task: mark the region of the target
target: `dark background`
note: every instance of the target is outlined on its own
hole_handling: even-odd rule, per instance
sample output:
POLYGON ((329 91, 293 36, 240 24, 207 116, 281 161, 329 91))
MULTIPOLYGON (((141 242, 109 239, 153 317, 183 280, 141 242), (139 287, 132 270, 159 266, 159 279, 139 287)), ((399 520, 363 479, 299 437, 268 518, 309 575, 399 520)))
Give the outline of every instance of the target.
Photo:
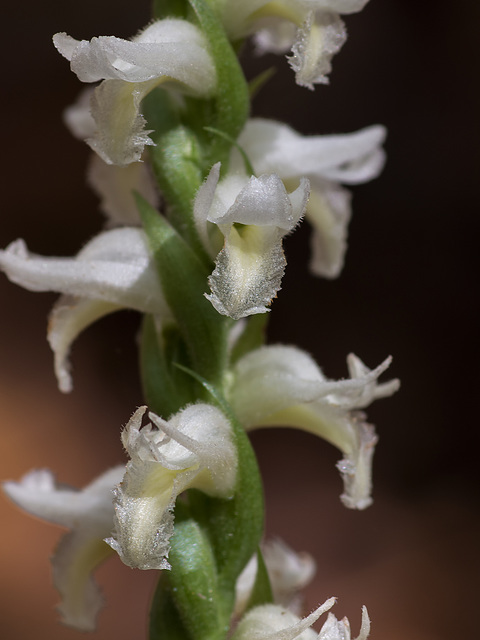
MULTIPOLYGON (((350 38, 334 60, 330 86, 312 92, 295 86, 292 74, 283 58, 245 58, 248 77, 275 63, 279 71, 253 103, 253 113, 283 120, 306 134, 349 132, 377 122, 388 126, 388 162, 380 180, 355 188, 346 266, 338 281, 314 280, 306 270, 309 229, 306 224, 287 241, 288 269, 271 319, 269 341, 296 344, 313 353, 327 375, 334 378, 346 375, 345 356, 352 350, 373 368, 389 354, 395 356, 390 375, 402 378, 402 390, 393 398, 379 402, 367 411, 380 436, 374 467, 375 505, 363 513, 348 512, 337 501, 341 488, 334 465, 339 452, 307 434, 282 429, 253 434, 265 478, 268 532, 316 556, 318 576, 307 592, 307 608, 331 595, 338 595, 337 615, 349 615, 356 636, 362 603, 368 605, 373 621, 372 640, 442 640, 473 636, 477 598, 479 511, 477 390, 479 386, 477 325, 478 147, 479 4, 470 1, 373 0, 361 14, 345 17, 350 38)), ((74 100, 81 86, 51 44, 51 34, 62 30, 80 39, 100 35, 131 36, 149 20, 148 1, 132 6, 110 0, 40 4, 29 1, 11 6, 2 41, 2 149, 3 205, 0 246, 23 236, 32 250, 45 255, 71 255, 103 225, 95 197, 84 184, 88 148, 71 137, 61 123, 61 111, 74 100)), ((80 486, 123 458, 117 433, 141 399, 136 370, 134 338, 139 316, 126 312, 106 319, 81 336, 73 351, 75 391, 64 397, 56 389, 49 349, 45 339, 46 316, 56 296, 25 292, 0 279, 0 425, 2 448, 2 479, 17 479, 31 467, 53 467, 61 481, 80 486)), ((58 597, 51 586, 47 558, 59 534, 58 529, 25 518, 1 497, 2 525, 0 596, 0 631, 5 640, 28 637, 75 638, 79 635, 57 624, 52 608, 58 597)), ((155 579, 151 572, 134 572, 112 559, 98 574, 108 601, 94 639, 144 637, 145 604, 155 579)))

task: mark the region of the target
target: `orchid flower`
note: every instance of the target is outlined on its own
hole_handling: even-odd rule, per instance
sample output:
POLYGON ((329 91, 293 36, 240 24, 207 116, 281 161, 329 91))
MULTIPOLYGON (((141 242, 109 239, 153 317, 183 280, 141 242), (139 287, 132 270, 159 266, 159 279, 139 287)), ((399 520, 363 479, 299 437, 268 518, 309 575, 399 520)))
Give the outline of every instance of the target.
POLYGON ((195 488, 215 497, 230 497, 233 493, 236 477, 237 456, 232 440, 230 423, 217 408, 206 404, 195 404, 184 409, 166 421, 152 413, 147 414, 151 422, 142 427, 142 419, 147 409, 143 406, 135 412, 122 434, 122 441, 131 459, 127 465, 124 478, 115 491, 115 503, 114 534, 106 542, 119 553, 124 563, 132 567, 142 569, 166 569, 171 567, 168 562, 169 542, 173 532, 173 510, 177 496, 187 488, 195 488))
POLYGON ((308 181, 302 178, 297 189, 288 193, 281 179, 275 174, 248 177, 244 172, 230 173, 219 182, 220 162, 213 166, 207 179, 197 192, 194 208, 194 217, 199 235, 206 248, 215 259, 215 269, 209 278, 210 294, 206 296, 219 313, 237 319, 250 315, 268 311, 267 307, 278 292, 286 263, 282 248, 282 239, 296 227, 304 213, 309 191, 308 181), (218 229, 224 237, 224 247, 220 250, 218 229))
MULTIPOLYGON (((356 184, 366 182, 378 176, 384 165, 385 155, 381 147, 386 135, 385 128, 379 125, 371 126, 354 133, 341 135, 307 136, 300 135, 287 125, 273 121, 257 118, 248 121, 237 142, 247 155, 256 172, 261 173, 275 172, 289 189, 294 188, 301 176, 305 176, 310 180, 311 189, 305 215, 313 227, 311 269, 314 274, 329 278, 337 277, 342 269, 346 247, 347 226, 350 218, 350 194, 337 183, 356 184)), ((231 172, 243 167, 243 158, 235 148, 231 156, 231 172)))
MULTIPOLYGON (((347 617, 339 622, 331 612, 318 635, 310 626, 324 613, 330 609, 335 603, 335 598, 331 598, 306 617, 301 619, 290 611, 274 604, 261 605, 250 610, 239 623, 232 640, 351 640, 350 625, 347 617)), ((366 607, 362 607, 362 619, 360 633, 355 640, 367 640, 370 630, 370 622, 366 607)))
POLYGON ((331 70, 331 57, 339 51, 346 39, 346 29, 339 15, 359 12, 369 0, 245 0, 241 2, 234 0, 215 0, 220 10, 225 27, 233 40, 253 34, 258 52, 284 53, 291 49, 293 54, 288 60, 296 75, 297 84, 313 89, 316 83, 328 83, 327 75, 331 70))
POLYGON ((4 250, 0 250, 0 267, 11 281, 31 291, 54 291, 64 294, 52 309, 48 331, 48 339, 54 353, 54 365, 60 391, 67 392, 73 389, 68 358, 71 345, 80 332, 96 320, 114 311, 124 308, 131 308, 142 312, 155 314, 159 318, 169 318, 169 311, 163 296, 159 278, 149 251, 147 239, 143 230, 134 228, 120 228, 101 233, 88 242, 75 258, 42 257, 29 252, 23 240, 14 241, 4 250))
POLYGON ((364 415, 356 410, 366 408, 373 400, 391 395, 400 387, 397 379, 379 385, 376 380, 390 366, 391 358, 387 359, 374 370, 370 370, 352 353, 347 360, 350 378, 346 380, 334 381, 328 380, 314 361, 308 354, 294 347, 282 346, 268 346, 254 350, 239 360, 234 369, 230 393, 230 401, 241 422, 249 430, 259 427, 274 426, 288 426, 300 428, 320 436, 341 450, 344 457, 338 464, 344 483, 344 492, 340 498, 348 508, 363 509, 371 504, 371 465, 374 448, 377 439, 373 427, 365 422, 364 415))
MULTIPOLYGON (((316 567, 314 559, 307 553, 297 553, 281 540, 272 540, 262 543, 261 549, 272 589, 273 601, 278 604, 287 607, 296 613, 299 608, 300 601, 298 594, 313 578, 316 567)), ((245 610, 253 590, 258 568, 257 554, 254 554, 236 581, 236 596, 234 617, 239 617, 245 610)))
POLYGON ((205 97, 211 96, 216 87, 216 72, 201 30, 190 22, 173 18, 154 22, 130 41, 110 36, 101 36, 88 41, 78 41, 64 33, 57 33, 53 39, 55 46, 62 55, 71 62, 71 68, 81 81, 89 83, 104 80, 94 91, 91 101, 91 114, 96 125, 96 132, 85 141, 108 163, 124 166, 140 160, 144 147, 153 144, 145 127, 145 121, 140 112, 141 102, 149 92, 161 84, 174 81, 177 89, 194 96, 205 97))
POLYGON ((92 571, 113 552, 103 539, 112 533, 114 508, 112 502, 114 485, 119 482, 125 470, 125 466, 119 466, 105 472, 90 484, 80 491, 57 485, 52 474, 47 470, 32 471, 23 477, 18 483, 10 481, 3 483, 3 490, 9 498, 28 513, 71 530, 61 540, 52 558, 52 563, 54 583, 61 595, 62 601, 58 608, 64 623, 81 630, 87 631, 95 629, 95 618, 103 602, 100 590, 91 577, 92 571))

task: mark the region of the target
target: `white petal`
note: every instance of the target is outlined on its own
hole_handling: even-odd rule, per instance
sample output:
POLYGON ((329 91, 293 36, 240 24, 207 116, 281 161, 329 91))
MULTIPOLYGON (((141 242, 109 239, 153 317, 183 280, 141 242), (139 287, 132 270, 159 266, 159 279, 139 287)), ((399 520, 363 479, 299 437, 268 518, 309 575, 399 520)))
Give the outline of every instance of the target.
POLYGON ((60 258, 44 257, 29 253, 23 240, 17 240, 0 253, 0 268, 5 271, 10 280, 32 291, 54 291, 75 296, 99 300, 145 312, 160 314, 165 313, 167 308, 163 298, 157 273, 148 246, 146 236, 142 230, 131 228, 113 229, 100 234, 88 242, 76 258, 60 258))
MULTIPOLYGON (((350 624, 347 617, 340 621, 331 613, 329 613, 327 620, 323 626, 318 637, 318 640, 350 640, 351 636, 350 631, 350 624)), ((355 640, 367 640, 370 630, 370 622, 366 608, 367 607, 362 607, 362 621, 360 634, 355 640)))
POLYGON ((72 343, 83 330, 102 317, 122 308, 112 303, 99 300, 91 300, 84 298, 77 298, 70 296, 62 296, 52 309, 49 318, 47 337, 54 354, 54 367, 59 389, 64 393, 71 392, 73 385, 70 370, 69 354, 72 343))
MULTIPOLYGON (((62 597, 62 601, 57 607, 63 622, 67 625, 82 631, 95 631, 97 614, 104 604, 100 589, 93 579, 92 572, 107 558, 113 553, 111 548, 103 541, 102 537, 92 538, 88 533, 82 532, 68 533, 62 538, 52 558, 52 567, 54 584, 62 597)), ((109 535, 106 530, 102 536, 109 535)))
POLYGON ((64 122, 72 134, 80 140, 84 140, 93 136, 96 131, 96 125, 91 112, 91 101, 94 89, 89 87, 80 92, 76 102, 65 109, 63 116, 64 122))
POLYGON ((209 233, 208 222, 215 197, 220 174, 221 163, 216 163, 211 169, 207 178, 198 190, 195 199, 193 209, 193 216, 197 232, 204 247, 214 259, 218 252, 213 246, 212 238, 209 233))
POLYGON ((276 228, 248 225, 240 228, 232 227, 226 240, 225 247, 217 256, 215 268, 208 280, 212 294, 204 294, 219 313, 237 319, 254 314, 267 312, 269 306, 281 287, 281 282, 286 264, 282 246, 282 233, 276 228))
POLYGON ((93 38, 89 41, 78 41, 63 33, 56 34, 53 38, 54 44, 61 54, 71 61, 71 67, 82 82, 94 82, 104 79, 116 79, 131 83, 140 83, 165 76, 183 83, 200 95, 205 95, 212 91, 215 85, 215 69, 208 53, 205 39, 199 28, 184 20, 169 19, 155 22, 146 29, 133 41, 124 40, 113 36, 102 36, 93 38))
POLYGON ((212 405, 198 404, 186 408, 166 422, 153 414, 149 415, 156 426, 148 425, 141 427, 142 419, 147 407, 140 408, 131 418, 122 436, 123 442, 131 458, 123 480, 115 492, 115 529, 113 537, 105 541, 118 552, 125 564, 142 569, 166 569, 170 567, 167 559, 173 528, 173 510, 177 496, 186 489, 193 487, 215 496, 228 497, 233 491, 236 475, 236 452, 232 442, 230 424, 223 414, 212 405))
POLYGON ((292 602, 299 591, 305 587, 312 579, 316 570, 316 565, 314 559, 307 553, 298 553, 294 551, 279 539, 265 542, 262 548, 266 567, 269 575, 274 596, 274 602, 290 608, 292 608, 292 602))
POLYGON ((288 59, 291 67, 295 72, 297 84, 312 89, 316 83, 328 83, 327 75, 331 72, 331 58, 340 50, 346 39, 346 33, 345 26, 338 14, 322 12, 316 14, 312 11, 307 14, 301 29, 297 33, 292 49, 292 56, 288 59))
MULTIPOLYGON (((374 125, 350 134, 309 136, 300 135, 288 126, 281 123, 258 118, 249 120, 239 138, 239 145, 243 147, 257 173, 276 172, 282 179, 297 178, 303 175, 311 176, 348 183, 358 183, 375 178, 382 169, 384 156, 380 149, 386 135, 385 127, 374 125)), ((234 167, 238 166, 240 161, 237 151, 232 151, 234 167)))
POLYGON ((113 522, 112 488, 120 479, 124 472, 124 466, 118 466, 105 472, 81 491, 67 488, 57 485, 53 475, 47 470, 33 471, 23 477, 20 482, 5 482, 2 487, 7 496, 28 513, 48 521, 72 529, 61 540, 52 559, 52 566, 55 586, 62 596, 62 601, 58 608, 64 622, 70 626, 83 630, 93 630, 95 626, 95 618, 102 605, 102 599, 99 589, 91 577, 93 570, 112 552, 102 539, 111 533, 113 522))
POLYGON ((313 228, 311 239, 311 255, 309 267, 313 275, 329 278, 336 278, 340 273, 343 267, 347 244, 346 240, 349 220, 351 216, 351 209, 350 204, 351 196, 349 192, 331 183, 323 182, 321 186, 315 182, 311 191, 306 213, 306 217, 313 228))
POLYGON ((288 610, 274 604, 261 605, 250 610, 239 623, 237 628, 231 639, 235 640, 295 640, 316 640, 317 634, 310 627, 320 616, 331 608, 335 602, 335 598, 330 598, 307 617, 300 619, 288 610))
POLYGON ((87 180, 89 184, 101 199, 100 208, 107 217, 110 226, 124 225, 135 226, 140 225, 140 218, 134 197, 132 192, 137 192, 156 209, 159 202, 159 196, 147 164, 142 162, 135 162, 125 167, 106 164, 97 154, 92 154, 87 174, 87 180))

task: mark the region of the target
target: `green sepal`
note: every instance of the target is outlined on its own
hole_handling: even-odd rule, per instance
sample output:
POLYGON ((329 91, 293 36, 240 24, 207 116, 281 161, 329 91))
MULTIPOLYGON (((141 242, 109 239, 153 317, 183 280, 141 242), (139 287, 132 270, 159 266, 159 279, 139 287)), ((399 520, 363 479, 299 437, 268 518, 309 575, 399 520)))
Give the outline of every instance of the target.
POLYGON ((172 365, 172 362, 186 362, 186 349, 177 328, 171 324, 161 327, 161 335, 159 335, 153 316, 147 315, 143 320, 140 345, 140 367, 143 390, 145 399, 150 408, 156 413, 167 419, 187 404, 195 401, 194 388, 191 378, 172 365))
POLYGON ((160 576, 152 602, 150 611, 149 640, 189 640, 189 635, 180 617, 180 615, 175 605, 170 580, 169 572, 163 571, 160 576))
POLYGON ((246 607, 246 611, 256 606, 259 606, 265 604, 273 603, 273 595, 270 580, 263 556, 262 552, 259 548, 257 551, 257 572, 253 588, 246 607))
POLYGON ((269 318, 269 314, 257 314, 250 317, 247 321, 244 329, 234 344, 231 352, 230 361, 231 365, 235 364, 239 359, 251 351, 260 347, 265 343, 265 334, 269 318))
POLYGON ((227 362, 227 334, 230 323, 229 319, 217 313, 203 294, 208 289, 207 279, 209 272, 191 248, 171 225, 145 200, 137 194, 137 204, 156 264, 164 295, 187 347, 192 368, 212 384, 221 386, 227 362))
POLYGON ((211 640, 224 638, 228 630, 230 617, 229 608, 224 606, 224 595, 220 588, 215 561, 209 539, 199 524, 191 518, 175 523, 175 532, 171 540, 171 548, 169 554, 169 561, 172 566, 169 577, 175 603, 184 626, 193 640, 211 640))
MULTIPOLYGON (((207 101, 191 100, 186 102, 189 106, 187 115, 191 118, 195 132, 201 138, 201 132, 206 125, 221 131, 232 139, 236 139, 243 128, 249 114, 250 104, 248 87, 236 54, 230 42, 220 21, 206 0, 188 0, 207 39, 209 46, 209 51, 213 59, 217 74, 217 91, 213 99, 207 101)), ((214 163, 222 161, 222 170, 226 172, 231 145, 228 139, 207 132, 204 154, 204 171, 206 175, 214 163)))
POLYGON ((209 260, 198 237, 193 220, 193 203, 197 191, 204 179, 203 170, 202 150, 196 135, 190 128, 181 122, 180 106, 163 88, 157 88, 148 95, 142 104, 148 127, 153 130, 150 135, 155 145, 148 148, 157 182, 167 204, 166 214, 172 224, 182 236, 208 264, 209 260))

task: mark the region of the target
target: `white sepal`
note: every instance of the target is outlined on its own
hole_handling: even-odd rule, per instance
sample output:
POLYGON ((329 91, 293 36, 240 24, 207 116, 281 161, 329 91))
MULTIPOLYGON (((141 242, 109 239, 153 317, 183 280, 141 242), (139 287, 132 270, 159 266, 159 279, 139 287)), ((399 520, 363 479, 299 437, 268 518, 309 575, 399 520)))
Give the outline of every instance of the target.
POLYGON ((169 569, 168 556, 174 521, 173 511, 177 496, 187 488, 197 488, 212 496, 227 497, 233 494, 236 477, 237 455, 232 441, 230 424, 223 414, 214 406, 203 404, 190 405, 166 421, 151 413, 147 414, 151 422, 142 427, 142 419, 146 411, 146 406, 138 409, 128 423, 122 435, 122 441, 131 459, 127 466, 124 478, 115 491, 115 527, 113 536, 105 541, 118 552, 125 565, 142 569, 169 569))
POLYGON ((28 513, 55 524, 68 528, 71 531, 63 536, 52 558, 52 567, 55 586, 61 594, 62 600, 58 608, 64 623, 80 630, 89 631, 94 630, 96 616, 103 603, 101 594, 91 575, 95 568, 110 554, 110 549, 102 540, 112 532, 113 522, 112 488, 121 479, 125 466, 119 466, 107 471, 86 487, 80 491, 57 485, 53 476, 48 470, 39 470, 28 473, 18 483, 10 481, 3 483, 3 489, 7 496, 28 513))
POLYGON ((75 258, 43 257, 29 252, 23 240, 14 241, 4 250, 0 250, 0 267, 11 281, 32 291, 54 291, 64 294, 52 310, 49 323, 48 338, 55 355, 55 368, 61 391, 70 391, 72 386, 69 372, 68 355, 71 343, 82 330, 99 318, 118 309, 130 308, 147 313, 152 313, 162 318, 170 318, 170 312, 164 299, 159 279, 144 231, 140 229, 124 227, 107 231, 99 234, 86 244, 75 258))

